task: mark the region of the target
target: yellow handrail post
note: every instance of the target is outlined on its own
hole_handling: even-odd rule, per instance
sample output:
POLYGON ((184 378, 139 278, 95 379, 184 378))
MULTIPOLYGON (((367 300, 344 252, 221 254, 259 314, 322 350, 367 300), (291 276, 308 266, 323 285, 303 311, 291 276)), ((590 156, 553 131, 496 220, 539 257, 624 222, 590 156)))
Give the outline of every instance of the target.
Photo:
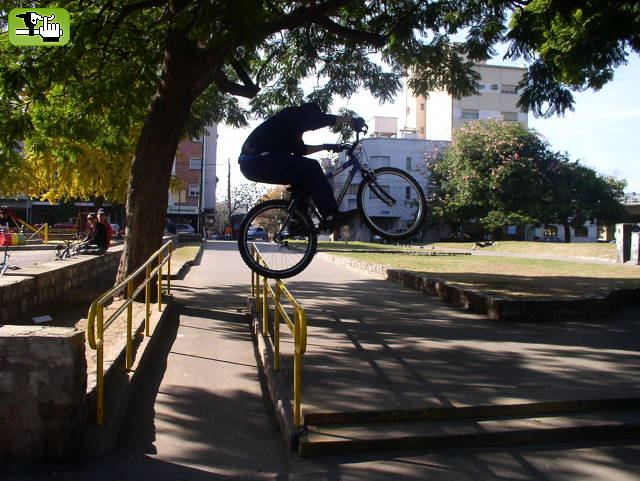
POLYGON ((133 291, 133 280, 129 280, 127 284, 127 335, 126 358, 126 367, 127 371, 130 371, 133 364, 133 332, 132 334, 133 326, 133 306, 131 302, 132 295, 133 291))
POLYGON ((148 264, 146 267, 145 304, 145 335, 148 336, 150 335, 150 309, 151 289, 150 280, 151 266, 148 264))
POLYGON ((48 245, 49 226, 48 223, 44 223, 44 244, 47 245, 48 245))
POLYGON ((269 314, 268 290, 268 285, 267 278, 263 278, 263 302, 262 306, 263 310, 263 334, 265 337, 268 336, 269 314))
POLYGON ((280 368, 280 306, 280 299, 281 295, 280 282, 278 281, 275 288, 274 317, 274 370, 279 372, 280 368))
MULTIPOLYGON (((251 290, 250 294, 252 298, 256 295, 255 291, 256 287, 256 282, 255 280, 256 274, 252 269, 251 274, 251 290)), ((255 259, 256 259, 256 248, 254 244, 252 244, 251 252, 251 256, 255 259)))
POLYGON ((169 249, 169 256, 167 266, 167 294, 171 295, 171 261, 173 250, 173 244, 170 244, 169 249))
POLYGON ((294 338, 295 342, 294 365, 294 426, 301 426, 301 374, 302 368, 301 364, 302 358, 302 354, 300 345, 301 339, 301 321, 302 323, 301 314, 297 308, 295 312, 294 338))
POLYGON ((104 354, 104 308, 102 304, 98 305, 97 318, 97 325, 99 344, 97 347, 97 374, 96 397, 97 395, 96 404, 96 414, 97 424, 101 426, 103 424, 104 416, 104 374, 103 370, 104 354))
POLYGON ((164 255, 164 251, 161 251, 158 257, 158 266, 157 289, 157 302, 158 312, 162 312, 162 276, 163 268, 162 270, 164 255))

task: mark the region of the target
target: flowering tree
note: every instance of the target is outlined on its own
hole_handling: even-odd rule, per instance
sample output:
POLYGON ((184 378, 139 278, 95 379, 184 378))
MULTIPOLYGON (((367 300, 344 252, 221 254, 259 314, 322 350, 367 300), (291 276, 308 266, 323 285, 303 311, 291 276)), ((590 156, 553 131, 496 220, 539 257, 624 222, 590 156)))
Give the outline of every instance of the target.
POLYGON ((461 221, 478 219, 485 228, 495 230, 507 225, 537 222, 543 215, 541 208, 549 194, 548 170, 556 160, 544 141, 532 131, 527 130, 519 124, 497 120, 473 121, 456 131, 453 145, 446 150, 442 160, 433 165, 433 180, 441 185, 434 201, 434 213, 449 220, 461 221))
POLYGON ((442 219, 455 222, 478 220, 487 230, 499 230, 508 225, 519 225, 529 223, 558 223, 565 225, 565 241, 570 241, 569 227, 582 225, 587 220, 612 221, 621 220, 625 214, 618 200, 622 194, 625 182, 603 176, 576 161, 571 161, 567 155, 551 151, 548 144, 535 132, 516 123, 493 119, 471 122, 456 131, 453 145, 445 151, 442 160, 432 165, 433 180, 441 185, 434 199, 434 213, 442 219))

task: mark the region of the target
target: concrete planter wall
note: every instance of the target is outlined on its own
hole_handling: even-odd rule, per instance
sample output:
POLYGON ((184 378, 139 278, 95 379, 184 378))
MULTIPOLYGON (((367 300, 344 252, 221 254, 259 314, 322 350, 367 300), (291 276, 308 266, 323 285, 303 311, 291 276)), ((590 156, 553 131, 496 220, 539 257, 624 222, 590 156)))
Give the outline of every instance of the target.
POLYGON ((28 463, 69 461, 78 455, 82 431, 87 421, 87 373, 84 333, 71 328, 31 325, 27 326, 11 325, 12 319, 18 319, 35 308, 42 307, 72 291, 76 291, 101 276, 111 275, 119 262, 121 249, 100 257, 84 256, 19 271, 20 275, 3 276, 0 292, 0 462, 28 463))

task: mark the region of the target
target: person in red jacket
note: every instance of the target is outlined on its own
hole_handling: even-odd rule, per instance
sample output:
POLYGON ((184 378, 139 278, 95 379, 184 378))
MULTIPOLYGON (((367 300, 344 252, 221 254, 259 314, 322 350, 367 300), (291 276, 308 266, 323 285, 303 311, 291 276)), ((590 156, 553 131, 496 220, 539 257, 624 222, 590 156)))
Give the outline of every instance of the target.
POLYGON ((111 239, 113 235, 113 229, 111 225, 108 221, 108 213, 102 208, 98 210, 98 221, 105 225, 106 231, 106 238, 107 236, 106 245, 107 250, 110 246, 111 239))

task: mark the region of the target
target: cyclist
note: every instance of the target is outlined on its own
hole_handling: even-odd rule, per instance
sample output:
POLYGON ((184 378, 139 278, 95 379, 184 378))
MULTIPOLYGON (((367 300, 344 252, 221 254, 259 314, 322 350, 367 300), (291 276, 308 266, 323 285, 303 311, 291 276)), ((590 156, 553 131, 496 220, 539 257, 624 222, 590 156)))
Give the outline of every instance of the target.
POLYGON ((305 155, 325 150, 339 150, 339 144, 305 145, 302 139, 304 132, 318 129, 324 127, 343 124, 362 125, 363 120, 348 114, 339 116, 323 113, 318 103, 308 103, 303 105, 285 108, 266 120, 255 129, 251 133, 243 144, 239 161, 241 171, 246 178, 253 181, 274 184, 288 184, 306 189, 324 220, 319 226, 321 230, 332 231, 349 222, 358 212, 357 208, 343 213, 339 211, 330 185, 319 163, 305 155))

